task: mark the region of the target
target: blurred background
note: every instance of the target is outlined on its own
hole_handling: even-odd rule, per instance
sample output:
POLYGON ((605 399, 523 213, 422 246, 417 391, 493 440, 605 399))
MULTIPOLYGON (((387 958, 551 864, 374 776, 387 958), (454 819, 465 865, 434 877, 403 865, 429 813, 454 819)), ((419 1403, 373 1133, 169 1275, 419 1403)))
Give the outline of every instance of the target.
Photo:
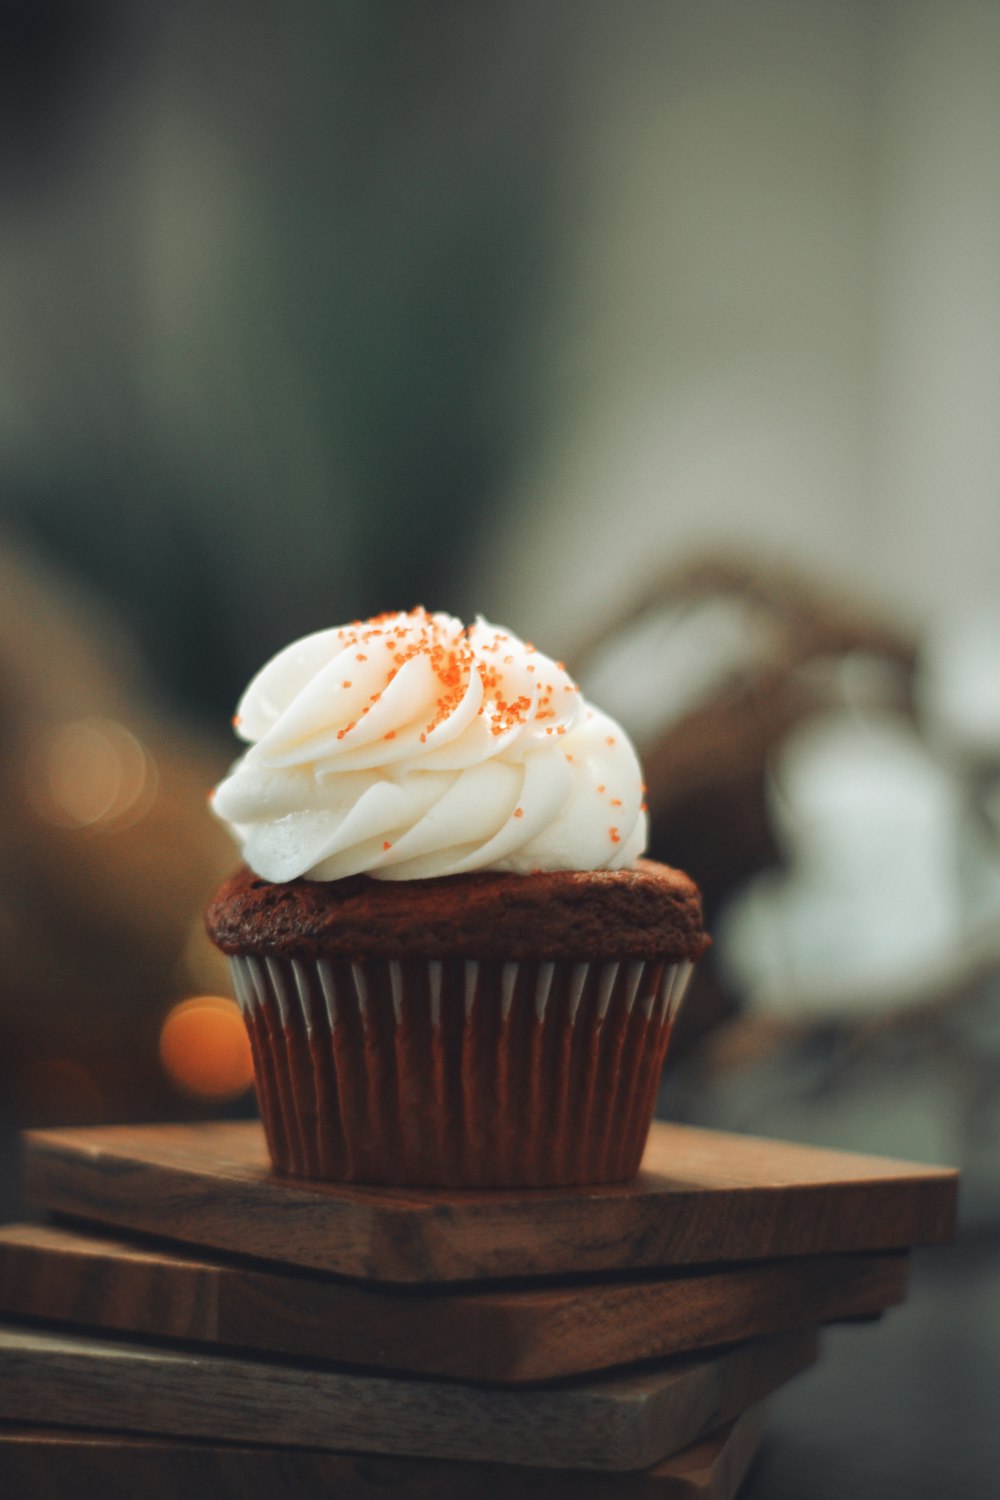
POLYGON ((825 1494, 995 1494, 1000 1280, 1000 0, 197 0, 0 0, 0 1218, 17 1215, 16 1129, 25 1126, 252 1114, 249 1055, 225 970, 203 936, 200 911, 236 855, 204 801, 237 750, 228 721, 251 672, 296 634, 413 603, 501 621, 561 659, 636 738, 647 770, 655 856, 689 869, 703 887, 714 945, 685 1004, 658 1108, 675 1119, 961 1166, 961 1243, 918 1262, 911 1305, 858 1357, 849 1328, 831 1332, 822 1370, 784 1396, 754 1496, 825 1494))
POLYGON ((648 766, 655 855, 691 870, 704 889, 715 946, 690 997, 660 1107, 676 1118, 961 1165, 967 1226, 1000 1224, 1000 4, 990 0, 504 0, 198 0, 0 0, 0 1108, 5 1124, 0 1210, 13 1213, 15 1126, 252 1111, 249 1063, 227 976, 201 933, 200 909, 235 855, 204 799, 237 750, 228 723, 245 680, 273 651, 304 631, 415 603, 498 619, 566 661, 595 699, 629 726, 648 766))

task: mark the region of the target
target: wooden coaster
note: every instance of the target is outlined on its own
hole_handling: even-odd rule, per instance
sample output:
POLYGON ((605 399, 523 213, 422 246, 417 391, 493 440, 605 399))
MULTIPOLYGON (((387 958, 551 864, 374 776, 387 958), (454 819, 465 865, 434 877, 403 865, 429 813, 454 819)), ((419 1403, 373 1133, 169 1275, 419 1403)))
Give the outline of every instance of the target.
POLYGON ((873 1315, 905 1299, 907 1260, 899 1253, 818 1256, 637 1279, 465 1290, 381 1289, 306 1273, 287 1275, 235 1261, 224 1262, 88 1235, 61 1227, 28 1224, 0 1227, 0 1311, 129 1333, 239 1347, 393 1370, 497 1382, 547 1380, 843 1318, 873 1315))
POLYGON ((133 1343, 116 1343, 0 1325, 0 1410, 8 1422, 116 1429, 151 1434, 406 1456, 517 1464, 532 1467, 624 1471, 648 1468, 730 1420, 813 1362, 816 1355, 815 1331, 777 1335, 708 1354, 686 1356, 619 1377, 522 1390, 490 1388, 212 1356, 133 1343))
POLYGON ((64 1500, 71 1495, 99 1495, 105 1500, 177 1500, 177 1496, 212 1496, 214 1500, 301 1500, 305 1496, 331 1495, 340 1500, 471 1500, 686 1500, 733 1500, 759 1447, 765 1424, 765 1409, 758 1403, 736 1421, 650 1469, 627 1475, 528 1469, 497 1465, 417 1459, 393 1459, 301 1450, 235 1446, 62 1430, 0 1427, 0 1492, 43 1500, 64 1500))
POLYGON ((37 1208, 219 1249, 366 1279, 404 1283, 553 1275, 895 1248, 949 1240, 954 1232, 957 1175, 954 1171, 655 1122, 639 1177, 628 1184, 581 1188, 508 1190, 410 1190, 323 1184, 276 1176, 270 1169, 259 1123, 214 1122, 196 1125, 119 1126, 32 1132, 25 1139, 25 1189, 37 1208))

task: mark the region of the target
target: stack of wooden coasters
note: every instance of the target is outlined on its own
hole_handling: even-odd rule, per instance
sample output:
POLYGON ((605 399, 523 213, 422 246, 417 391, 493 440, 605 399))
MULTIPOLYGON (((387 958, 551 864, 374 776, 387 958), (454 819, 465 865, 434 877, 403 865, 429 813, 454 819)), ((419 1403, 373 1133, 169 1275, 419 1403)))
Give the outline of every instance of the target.
POLYGON ((836 1319, 873 1317, 905 1298, 908 1247, 952 1237, 956 1182, 954 1172, 655 1123, 639 1179, 625 1186, 495 1192, 364 1188, 302 1182, 272 1175, 256 1123, 48 1130, 25 1138, 25 1186, 37 1221, 0 1229, 0 1492, 46 1500, 67 1495, 293 1497, 581 1497, 585 1500, 727 1500, 736 1493, 762 1434, 764 1398, 816 1359, 818 1325, 836 1319))

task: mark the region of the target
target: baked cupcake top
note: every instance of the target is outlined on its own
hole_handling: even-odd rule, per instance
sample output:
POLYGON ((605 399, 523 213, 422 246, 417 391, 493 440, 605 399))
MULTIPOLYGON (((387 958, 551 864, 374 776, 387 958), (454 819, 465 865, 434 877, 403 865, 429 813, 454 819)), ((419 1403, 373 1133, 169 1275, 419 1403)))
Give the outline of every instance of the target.
POLYGON ((357 876, 330 883, 302 879, 287 883, 268 883, 243 866, 223 884, 206 913, 207 931, 225 953, 253 952, 278 957, 362 959, 371 955, 390 957, 567 960, 635 959, 694 960, 708 947, 697 888, 685 874, 645 859, 626 870, 539 872, 522 879, 491 871, 397 883, 357 876))
POLYGON ((483 871, 519 873, 626 870, 646 849, 646 818, 641 771, 635 751, 621 726, 587 702, 564 668, 512 634, 479 619, 468 628, 451 616, 417 609, 312 634, 281 650, 252 680, 238 707, 234 727, 249 747, 214 793, 213 809, 230 827, 250 868, 267 882, 282 883, 301 877, 328 882, 364 874, 379 882, 424 880, 483 871))
POLYGON ((682 873, 642 859, 647 827, 641 771, 635 751, 621 726, 586 701, 563 667, 504 629, 416 609, 313 634, 280 651, 252 680, 238 707, 234 726, 249 747, 214 793, 214 808, 241 844, 246 864, 224 884, 206 914, 209 935, 227 953, 251 951, 281 957, 450 957, 593 961, 601 958, 691 960, 707 947, 697 887, 682 873))

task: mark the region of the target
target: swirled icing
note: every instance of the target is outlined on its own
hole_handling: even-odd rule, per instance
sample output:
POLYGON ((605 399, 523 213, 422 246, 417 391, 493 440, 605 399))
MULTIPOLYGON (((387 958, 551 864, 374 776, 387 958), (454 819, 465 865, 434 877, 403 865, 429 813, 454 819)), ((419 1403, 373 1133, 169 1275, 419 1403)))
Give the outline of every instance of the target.
POLYGON ((249 747, 213 793, 214 810, 230 827, 250 868, 267 881, 331 880, 362 873, 381 879, 402 880, 489 870, 523 874, 541 870, 617 869, 631 864, 646 847, 646 823, 641 772, 635 751, 620 725, 587 702, 562 665, 482 618, 467 628, 455 617, 418 609, 311 634, 287 646, 254 677, 241 699, 234 725, 249 747))

